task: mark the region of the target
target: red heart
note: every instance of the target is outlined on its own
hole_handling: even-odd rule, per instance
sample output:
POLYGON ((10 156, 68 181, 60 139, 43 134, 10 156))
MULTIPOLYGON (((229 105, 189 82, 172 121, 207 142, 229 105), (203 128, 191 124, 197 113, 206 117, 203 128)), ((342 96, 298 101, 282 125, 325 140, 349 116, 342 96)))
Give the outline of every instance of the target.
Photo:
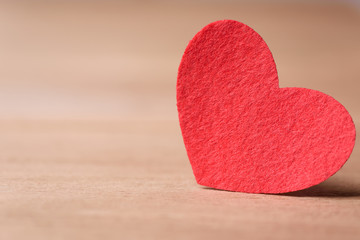
POLYGON ((224 190, 258 193, 279 193, 300 190, 317 184, 327 179, 340 169, 349 157, 354 146, 356 133, 354 124, 347 110, 333 98, 318 91, 302 88, 279 88, 276 67, 271 53, 263 39, 253 29, 237 21, 225 20, 211 23, 196 34, 187 47, 179 67, 177 85, 177 102, 180 124, 186 149, 197 181, 201 185, 224 190))

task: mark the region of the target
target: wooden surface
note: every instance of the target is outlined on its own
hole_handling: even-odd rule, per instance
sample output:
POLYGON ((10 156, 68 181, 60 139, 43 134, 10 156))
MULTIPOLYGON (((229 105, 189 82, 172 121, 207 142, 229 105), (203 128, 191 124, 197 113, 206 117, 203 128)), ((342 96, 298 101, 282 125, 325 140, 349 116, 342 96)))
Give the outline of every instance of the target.
POLYGON ((281 195, 247 194, 214 190, 196 185, 183 144, 177 118, 175 95, 177 68, 183 52, 188 42, 197 31, 210 22, 221 19, 235 19, 248 24, 261 34, 271 49, 278 67, 281 87, 304 87, 319 90, 332 95, 348 109, 359 129, 360 117, 360 70, 360 14, 356 5, 320 2, 302 3, 294 1, 274 3, 219 1, 181 2, 174 1, 168 2, 56 1, 7 1, 0 4, 0 240, 35 239, 301 239, 360 239, 360 148, 357 142, 350 160, 338 173, 322 184, 303 191, 281 195))

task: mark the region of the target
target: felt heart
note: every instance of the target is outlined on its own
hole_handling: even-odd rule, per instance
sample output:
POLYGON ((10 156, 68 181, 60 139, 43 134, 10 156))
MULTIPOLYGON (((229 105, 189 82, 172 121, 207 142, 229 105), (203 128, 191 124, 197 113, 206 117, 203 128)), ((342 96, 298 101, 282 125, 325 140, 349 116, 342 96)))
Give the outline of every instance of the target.
POLYGON ((213 22, 201 30, 188 44, 179 67, 177 85, 177 102, 180 124, 186 149, 198 184, 219 189, 255 193, 280 193, 300 190, 317 184, 327 179, 340 169, 351 154, 355 141, 355 127, 350 115, 344 107, 332 97, 318 91, 302 88, 279 88, 276 66, 271 53, 265 42, 253 29, 242 23, 230 20, 213 22))

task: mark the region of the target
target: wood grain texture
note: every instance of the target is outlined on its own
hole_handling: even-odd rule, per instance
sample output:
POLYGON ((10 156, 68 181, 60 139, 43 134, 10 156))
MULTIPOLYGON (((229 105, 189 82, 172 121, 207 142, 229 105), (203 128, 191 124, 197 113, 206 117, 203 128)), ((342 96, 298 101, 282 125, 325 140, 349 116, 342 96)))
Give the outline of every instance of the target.
POLYGON ((324 183, 302 191, 280 195, 248 194, 214 190, 196 185, 185 151, 177 118, 175 91, 178 64, 188 42, 200 28, 215 20, 232 19, 244 22, 260 33, 272 50, 278 69, 281 87, 304 87, 319 90, 333 96, 348 109, 358 127, 360 119, 359 96, 360 24, 359 9, 352 5, 320 2, 303 3, 219 2, 166 2, 36 1, 2 1, 0 9, 0 239, 195 239, 358 239, 360 232, 360 149, 357 141, 351 158, 339 172, 324 183))

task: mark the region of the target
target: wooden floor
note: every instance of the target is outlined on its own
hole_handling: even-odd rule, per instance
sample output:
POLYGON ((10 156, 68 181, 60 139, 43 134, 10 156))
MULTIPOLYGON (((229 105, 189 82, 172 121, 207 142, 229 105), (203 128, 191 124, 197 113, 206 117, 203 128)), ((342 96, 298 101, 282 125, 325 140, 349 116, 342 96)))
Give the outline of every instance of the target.
POLYGON ((360 8, 356 5, 320 2, 302 3, 295 1, 276 3, 221 1, 184 1, 157 2, 73 1, 1 1, 0 6, 0 240, 99 239, 316 239, 360 239, 360 147, 357 141, 351 158, 338 173, 320 185, 298 192, 280 195, 248 194, 214 190, 196 184, 183 144, 177 117, 175 91, 178 64, 188 42, 197 31, 210 22, 221 19, 234 19, 248 24, 261 34, 270 47, 277 63, 281 87, 304 87, 319 90, 333 96, 347 108, 359 130, 360 116, 360 44, 360 8))

